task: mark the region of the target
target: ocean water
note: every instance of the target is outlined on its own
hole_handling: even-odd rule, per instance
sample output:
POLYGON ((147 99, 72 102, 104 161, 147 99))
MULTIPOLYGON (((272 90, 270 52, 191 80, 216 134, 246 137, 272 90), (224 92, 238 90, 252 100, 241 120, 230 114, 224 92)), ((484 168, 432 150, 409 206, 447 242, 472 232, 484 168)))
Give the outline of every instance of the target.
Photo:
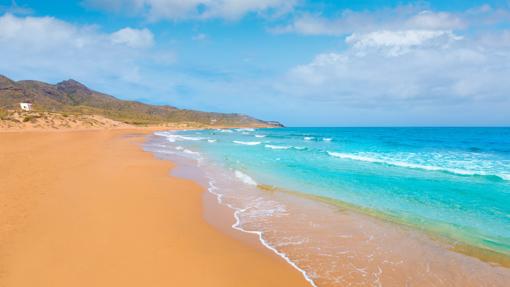
POLYGON ((158 132, 145 148, 156 153, 183 157, 197 162, 197 167, 205 170, 210 182, 209 190, 218 196, 219 201, 232 207, 236 212, 236 228, 259 234, 263 242, 301 271, 313 284, 332 285, 349 282, 374 283, 426 282, 423 285, 448 282, 449 273, 469 274, 473 270, 485 270, 475 274, 486 282, 491 282, 493 276, 508 279, 508 268, 473 261, 465 256, 441 251, 449 248, 428 239, 437 237, 452 245, 467 246, 504 258, 510 258, 510 128, 283 128, 279 129, 236 129, 169 132, 158 132), (398 279, 391 273, 399 262, 415 262, 428 270, 436 268, 439 275, 445 267, 449 271, 437 282, 432 278, 420 277, 418 270, 407 270, 418 273, 411 279, 398 279), (396 242, 413 252, 401 252, 396 247, 380 248, 396 242), (462 262, 462 269, 451 262, 462 262), (367 243, 361 246, 352 239, 367 243))

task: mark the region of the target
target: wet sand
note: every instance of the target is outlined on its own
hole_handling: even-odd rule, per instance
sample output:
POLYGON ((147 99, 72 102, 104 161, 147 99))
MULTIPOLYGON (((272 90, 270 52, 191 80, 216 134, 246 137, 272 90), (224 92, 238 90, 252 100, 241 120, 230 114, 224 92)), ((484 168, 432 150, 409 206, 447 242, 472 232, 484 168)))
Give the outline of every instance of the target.
POLYGON ((138 131, 116 131, 45 132, 0 133, 0 286, 260 286, 309 286, 301 274, 283 260, 253 243, 255 239, 239 240, 207 223, 203 216, 203 189, 192 181, 169 176, 171 162, 156 160, 153 155, 140 150, 139 143, 143 140, 138 131))
POLYGON ((235 237, 240 234, 232 228, 234 208, 239 222, 235 225, 248 232, 262 232, 264 242, 282 253, 293 262, 297 264, 317 286, 446 286, 506 286, 510 279, 510 269, 499 265, 493 261, 484 261, 479 257, 475 257, 456 252, 458 244, 450 241, 446 242, 409 226, 398 224, 339 202, 264 185, 253 186, 238 179, 231 170, 215 165, 197 153, 192 154, 168 141, 163 137, 150 137, 144 147, 153 152, 160 158, 169 160, 177 164, 177 168, 173 171, 176 176, 191 179, 201 184, 212 188, 212 193, 204 193, 204 216, 211 224, 223 232, 235 237), (218 211, 218 198, 213 193, 221 197, 223 209, 218 211))

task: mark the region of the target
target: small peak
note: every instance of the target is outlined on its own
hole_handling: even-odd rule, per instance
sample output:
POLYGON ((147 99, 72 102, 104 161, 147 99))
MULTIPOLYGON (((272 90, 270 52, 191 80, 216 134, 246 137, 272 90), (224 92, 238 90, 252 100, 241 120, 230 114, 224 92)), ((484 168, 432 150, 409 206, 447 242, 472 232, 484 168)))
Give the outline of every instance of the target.
POLYGON ((89 91, 89 89, 83 84, 75 80, 71 79, 60 82, 56 85, 59 89, 67 91, 78 91, 80 90, 85 91, 89 91))
POLYGON ((86 86, 79 82, 73 79, 70 79, 63 81, 57 84, 57 85, 62 86, 77 86, 86 88, 86 86))

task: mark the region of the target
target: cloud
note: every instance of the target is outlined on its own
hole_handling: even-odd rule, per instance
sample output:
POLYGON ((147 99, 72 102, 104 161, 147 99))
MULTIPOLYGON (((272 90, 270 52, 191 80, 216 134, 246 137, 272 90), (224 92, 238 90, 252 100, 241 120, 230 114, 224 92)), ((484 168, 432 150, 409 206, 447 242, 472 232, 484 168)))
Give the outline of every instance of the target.
POLYGON ((362 122, 390 119, 388 123, 402 122, 405 118, 421 122, 433 122, 438 119, 437 123, 476 124, 494 122, 508 122, 503 115, 510 107, 510 83, 506 79, 510 74, 510 30, 505 30, 510 15, 507 8, 496 8, 485 5, 464 11, 448 12, 431 10, 427 7, 411 6, 402 6, 371 11, 342 11, 336 16, 324 17, 319 14, 302 14, 295 17, 286 25, 271 28, 270 33, 293 33, 303 35, 322 35, 343 38, 346 43, 334 51, 327 51, 317 54, 307 63, 291 67, 284 77, 274 83, 274 93, 280 96, 279 100, 288 103, 300 103, 294 113, 305 112, 312 109, 321 110, 320 115, 326 122, 357 119, 362 122), (359 116, 369 111, 371 115, 366 119, 359 116), (473 117, 467 118, 461 113, 470 113, 473 117))
POLYGON ((112 42, 116 44, 123 44, 135 48, 147 48, 153 46, 154 42, 154 35, 148 29, 144 29, 138 30, 127 27, 120 30, 116 32, 112 33, 111 38, 112 42))
POLYGON ((51 17, 20 17, 9 14, 0 16, 0 53, 2 57, 0 64, 0 72, 15 78, 19 77, 53 81, 65 79, 70 77, 90 83, 106 82, 113 79, 118 80, 126 85, 139 83, 141 79, 140 72, 144 65, 152 61, 159 62, 161 58, 167 62, 173 57, 173 53, 154 50, 149 53, 145 53, 154 43, 153 35, 148 29, 140 29, 126 28, 110 33, 101 32, 97 26, 84 26, 76 25, 51 17))
POLYGON ((459 17, 450 13, 442 12, 423 11, 407 20, 407 26, 415 28, 428 29, 446 29, 450 30, 459 29, 465 28, 467 24, 459 17))
POLYGON ((340 36, 350 34, 354 32, 368 32, 376 30, 451 30, 456 31, 476 27, 482 27, 485 25, 493 25, 510 21, 510 13, 508 9, 496 8, 486 5, 458 12, 433 11, 425 7, 409 5, 411 6, 401 6, 373 11, 359 11, 345 10, 340 12, 337 16, 329 17, 324 17, 319 14, 302 14, 294 17, 289 24, 270 28, 269 31, 277 34, 286 33, 293 33, 307 35, 319 35, 340 36))
POLYGON ((173 20, 202 19, 221 18, 229 20, 235 20, 240 18, 249 13, 280 15, 291 11, 297 2, 296 0, 186 0, 188 1, 177 0, 85 0, 84 4, 89 7, 104 10, 131 14, 132 15, 141 15, 152 21, 164 20, 165 19, 173 20))
POLYGON ((405 53, 414 47, 421 47, 425 46, 439 48, 448 46, 454 41, 458 41, 463 38, 450 31, 432 30, 404 30, 396 31, 384 30, 361 34, 354 33, 346 38, 346 43, 351 45, 360 52, 364 52, 368 49, 377 49, 385 51, 387 55, 396 56, 405 53))
POLYGON ((416 106, 424 107, 443 107, 454 105, 481 103, 487 104, 500 102, 502 106, 510 107, 510 84, 506 79, 510 73, 510 53, 508 49, 500 48, 488 48, 487 44, 474 39, 450 42, 456 36, 447 32, 425 33, 421 31, 391 32, 381 31, 358 36, 347 37, 348 48, 344 51, 319 54, 309 63, 292 68, 278 88, 284 94, 295 95, 303 99, 309 98, 319 102, 327 102, 333 106, 367 108, 388 108, 395 107, 412 109, 416 106), (388 54, 386 50, 381 48, 406 48, 405 52, 388 54), (445 46, 439 39, 451 43, 445 46), (431 40, 437 44, 430 45, 431 40))

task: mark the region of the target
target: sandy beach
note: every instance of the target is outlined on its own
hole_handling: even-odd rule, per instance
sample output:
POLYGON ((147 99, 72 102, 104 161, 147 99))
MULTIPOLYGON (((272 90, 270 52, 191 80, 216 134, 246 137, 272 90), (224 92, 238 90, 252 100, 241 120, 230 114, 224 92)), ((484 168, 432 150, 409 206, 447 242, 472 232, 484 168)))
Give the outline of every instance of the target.
POLYGON ((0 286, 10 287, 25 286, 279 286, 309 286, 301 274, 280 258, 261 247, 256 239, 240 240, 207 223, 204 217, 203 190, 194 182, 169 176, 172 163, 155 159, 153 155, 142 151, 139 145, 143 138, 140 131, 112 130, 107 131, 39 132, 0 133, 0 286))

